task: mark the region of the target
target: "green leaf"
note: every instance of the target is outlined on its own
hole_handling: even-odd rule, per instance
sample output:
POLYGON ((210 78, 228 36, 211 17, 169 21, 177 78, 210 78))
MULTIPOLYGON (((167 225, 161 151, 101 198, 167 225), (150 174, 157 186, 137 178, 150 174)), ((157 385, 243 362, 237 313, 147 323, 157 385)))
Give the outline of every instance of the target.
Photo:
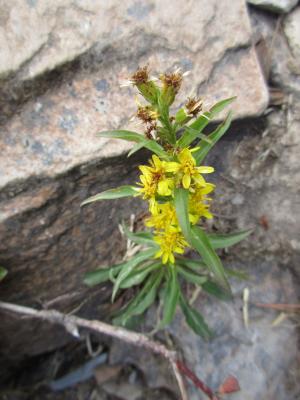
POLYGON ((144 147, 144 143, 142 141, 141 143, 137 143, 129 152, 127 156, 128 157, 129 157, 138 151, 142 148, 144 147))
POLYGON ((132 141, 138 143, 145 141, 145 140, 144 136, 139 133, 131 131, 125 130, 113 130, 111 131, 105 131, 97 133, 97 136, 109 138, 122 139, 120 140, 132 141))
POLYGON ((206 276, 202 276, 193 271, 189 270, 189 269, 178 266, 178 271, 184 278, 186 280, 191 283, 202 286, 203 283, 207 281, 207 277, 206 276))
POLYGON ((190 244, 201 256, 203 260, 214 276, 219 283, 230 292, 230 287, 227 281, 223 266, 218 256, 213 249, 205 232, 199 227, 195 226, 191 227, 188 214, 188 202, 189 194, 188 190, 181 188, 176 188, 174 192, 174 201, 177 218, 183 234, 186 239, 190 244))
POLYGON ((160 129, 160 134, 163 134, 163 139, 164 139, 169 143, 175 144, 176 141, 175 134, 173 131, 172 124, 171 126, 169 115, 169 106, 167 102, 162 93, 161 93, 159 97, 158 98, 158 105, 159 119, 165 129, 161 130, 160 129))
POLYGON ((125 224, 123 224, 122 227, 127 238, 133 242, 137 244, 155 247, 158 247, 156 242, 153 239, 153 235, 149 232, 131 232, 125 224))
POLYGON ((199 146, 199 150, 198 150, 193 153, 193 157, 195 158, 197 165, 201 164, 204 159, 208 153, 211 149, 221 137, 225 134, 229 127, 231 123, 232 117, 232 113, 230 112, 223 123, 219 125, 215 131, 208 135, 208 139, 212 142, 208 143, 206 139, 204 142, 203 138, 197 145, 198 148, 199 146))
POLYGON ((124 267, 124 265, 115 281, 113 289, 112 297, 112 301, 114 301, 116 295, 122 283, 130 274, 136 266, 140 264, 140 263, 153 257, 154 255, 157 251, 157 249, 155 249, 151 248, 151 249, 146 250, 139 253, 132 258, 126 263, 126 267, 124 267))
POLYGON ((178 139, 177 143, 180 148, 185 148, 189 146, 197 137, 208 124, 210 121, 210 114, 209 112, 205 112, 192 123, 189 127, 190 129, 186 128, 179 140, 178 139))
POLYGON ((161 263, 152 263, 154 264, 139 267, 138 269, 133 270, 131 274, 121 283, 120 288, 123 288, 122 289, 131 287, 135 285, 138 285, 143 282, 148 275, 152 272, 157 269, 161 266, 161 263))
POLYGON ((220 285, 230 293, 231 292, 230 287, 227 281, 223 266, 218 256, 213 249, 205 232, 198 226, 194 226, 192 229, 192 245, 199 253, 217 281, 220 285))
POLYGON ((189 117, 186 112, 184 108, 180 108, 182 109, 179 109, 175 116, 175 119, 176 123, 181 124, 185 122, 189 117))
POLYGON ((219 113, 222 111, 229 105, 234 101, 236 100, 237 96, 233 96, 233 97, 228 98, 220 101, 216 103, 216 104, 211 107, 210 112, 212 117, 214 117, 219 113))
POLYGON ((167 283, 165 292, 164 301, 164 305, 163 318, 159 325, 159 329, 161 329, 172 321, 175 314, 180 292, 179 286, 177 278, 177 270, 176 266, 170 266, 169 269, 170 275, 167 279, 167 283))
POLYGON ((203 284, 202 285, 202 289, 208 293, 208 294, 212 295, 217 298, 221 300, 231 300, 232 298, 232 296, 220 286, 211 280, 206 280, 208 281, 203 284))
POLYGON ((212 144, 212 140, 206 135, 201 133, 197 133, 199 132, 195 130, 188 126, 187 125, 186 130, 189 132, 194 135, 196 135, 196 138, 199 138, 203 140, 203 141, 209 143, 207 144, 212 144))
POLYGON ((151 306, 155 300, 158 288, 162 279, 164 272, 163 268, 155 274, 150 275, 146 283, 142 289, 138 294, 129 304, 123 312, 117 317, 112 321, 118 325, 125 325, 127 320, 133 316, 143 314, 147 308, 151 306))
POLYGON ((242 280, 249 280, 250 278, 249 274, 243 271, 231 269, 232 268, 226 268, 225 271, 226 275, 230 277, 236 278, 242 280))
POLYGON ((182 259, 178 258, 177 257, 176 262, 180 265, 184 265, 182 266, 187 267, 195 271, 197 271, 200 269, 198 268, 203 269, 207 268, 206 264, 201 260, 194 260, 183 258, 182 259))
POLYGON ((232 97, 221 101, 215 104, 209 111, 204 113, 197 118, 188 128, 192 128, 193 132, 191 130, 189 131, 186 130, 178 141, 179 147, 184 148, 189 146, 197 137, 213 118, 226 107, 236 99, 236 97, 232 97))
POLYGON ((176 212, 177 218, 183 234, 186 240, 187 240, 190 244, 192 240, 190 222, 189 220, 188 209, 189 191, 183 188, 175 188, 174 193, 174 201, 176 212))
POLYGON ((7 274, 7 270, 4 268, 0 266, 0 281, 4 279, 7 274))
POLYGON ((195 333, 207 340, 211 338, 212 334, 212 333, 205 321, 202 315, 195 309, 191 307, 181 293, 180 300, 180 305, 184 315, 187 323, 192 329, 195 333))
POLYGON ((110 280, 111 274, 111 272, 116 273, 118 273, 125 264, 126 263, 122 263, 108 268, 102 268, 86 273, 84 277, 84 283, 89 286, 94 286, 96 285, 107 281, 110 280))
POLYGON ((103 137, 114 138, 128 141, 132 141, 144 145, 141 147, 144 147, 153 152, 161 158, 165 158, 168 159, 168 154, 164 151, 163 147, 153 140, 148 139, 139 133, 125 130, 114 130, 112 131, 106 131, 98 133, 98 136, 103 137))
POLYGON ((232 233, 228 234, 208 234, 208 237, 211 244, 214 249, 225 248, 226 248, 238 243, 243 240, 250 235, 253 231, 252 229, 248 229, 250 230, 246 230, 232 233))
POLYGON ((116 199, 121 198, 134 196, 138 194, 138 188, 129 185, 125 185, 117 188, 104 191, 88 198, 84 201, 81 204, 81 206, 97 201, 104 200, 116 199))
POLYGON ((144 143, 144 147, 146 148, 157 155, 159 157, 162 159, 168 160, 169 158, 168 154, 164 151, 163 147, 153 140, 147 139, 144 143))

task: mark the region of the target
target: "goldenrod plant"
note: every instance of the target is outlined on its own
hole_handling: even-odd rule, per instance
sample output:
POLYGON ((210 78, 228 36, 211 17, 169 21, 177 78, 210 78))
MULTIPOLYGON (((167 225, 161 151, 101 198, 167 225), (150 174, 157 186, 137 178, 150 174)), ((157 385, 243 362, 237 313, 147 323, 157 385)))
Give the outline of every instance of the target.
POLYGON ((107 131, 99 133, 100 137, 115 138, 134 142, 135 146, 130 151, 129 156, 143 147, 153 153, 147 165, 139 165, 140 174, 139 182, 102 192, 85 200, 82 205, 102 200, 110 200, 125 197, 139 197, 148 203, 149 215, 143 220, 146 230, 142 232, 132 232, 127 226, 122 227, 129 240, 143 247, 128 261, 106 268, 87 273, 85 277, 85 284, 92 286, 110 280, 113 284, 112 301, 121 290, 137 286, 136 296, 120 310, 114 320, 115 324, 126 325, 133 317, 143 314, 155 301, 158 296, 163 304, 163 315, 157 327, 162 328, 171 322, 174 316, 177 304, 179 304, 189 326, 199 335, 208 338, 211 333, 201 314, 189 304, 182 289, 184 281, 200 287, 205 291, 222 299, 230 297, 231 292, 228 280, 229 275, 243 276, 240 272, 224 268, 215 250, 228 247, 244 239, 251 231, 244 231, 226 235, 205 233, 203 221, 214 217, 210 211, 211 195, 216 186, 206 180, 208 175, 214 172, 214 167, 202 165, 207 154, 228 129, 233 118, 230 111, 225 120, 212 132, 206 135, 202 131, 216 115, 233 102, 234 97, 220 101, 208 110, 204 111, 202 101, 196 97, 188 98, 185 104, 174 115, 170 115, 170 109, 180 88, 184 75, 178 70, 174 72, 160 75, 158 79, 150 78, 147 66, 138 69, 127 83, 136 87, 147 104, 138 104, 136 116, 144 125, 144 133, 122 130, 107 131), (199 254, 198 258, 191 259, 183 255, 191 248, 199 254))

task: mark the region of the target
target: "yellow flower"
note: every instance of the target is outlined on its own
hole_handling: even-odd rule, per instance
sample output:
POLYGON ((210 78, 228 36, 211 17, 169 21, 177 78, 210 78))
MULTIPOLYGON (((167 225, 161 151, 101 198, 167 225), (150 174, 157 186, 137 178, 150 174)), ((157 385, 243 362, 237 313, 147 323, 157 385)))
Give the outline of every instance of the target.
POLYGON ((156 194, 163 196, 167 196, 171 195, 174 184, 173 179, 166 177, 166 162, 162 161, 155 155, 153 155, 150 161, 150 166, 143 165, 138 167, 142 173, 140 176, 141 183, 137 183, 143 187, 138 190, 143 196, 144 199, 151 199, 155 198, 156 194))
POLYGON ((156 231, 159 230, 164 230, 168 227, 172 225, 178 225, 178 221, 177 220, 175 207, 169 202, 161 204, 157 203, 156 203, 155 207, 153 207, 151 211, 152 215, 148 218, 145 221, 145 226, 154 228, 156 231))
POLYGON ((178 174, 184 188, 189 190, 192 180, 199 185, 205 186, 207 184, 201 174, 214 172, 214 167, 203 166, 197 167, 195 159, 192 155, 192 151, 187 148, 185 148, 177 155, 179 162, 166 162, 166 172, 172 172, 178 174))
POLYGON ((209 206, 208 202, 212 199, 206 196, 206 195, 213 191, 215 186, 210 183, 206 183, 205 187, 200 186, 196 186, 193 193, 190 193, 189 204, 189 219, 192 224, 196 224, 202 216, 208 219, 210 219, 213 217, 209 210, 209 206))
POLYGON ((154 236, 154 240, 159 244, 160 250, 155 254, 155 258, 162 258, 162 263, 165 264, 171 262, 173 265, 175 261, 174 253, 183 254, 184 252, 184 248, 188 245, 178 227, 170 226, 165 231, 161 232, 156 236, 154 236))

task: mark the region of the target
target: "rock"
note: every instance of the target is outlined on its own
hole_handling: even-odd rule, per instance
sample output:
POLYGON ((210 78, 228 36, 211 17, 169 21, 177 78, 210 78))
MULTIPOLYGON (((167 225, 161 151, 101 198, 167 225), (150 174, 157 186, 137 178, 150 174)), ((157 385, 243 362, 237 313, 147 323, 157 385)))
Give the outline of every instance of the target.
MULTIPOLYGON (((297 7, 292 13, 288 15, 284 22, 284 32, 288 40, 289 46, 292 52, 296 62, 299 66, 300 60, 300 7, 297 7)), ((300 75, 300 70, 299 73, 300 75)))
MULTIPOLYGON (((73 0, 39 1, 28 1, 16 0, 7 4, 2 4, 1 14, 5 24, 0 41, 1 52, 1 76, 16 74, 19 81, 33 79, 40 75, 76 58, 90 49, 102 61, 106 56, 107 48, 115 52, 118 60, 132 60, 130 68, 135 68, 137 62, 149 62, 157 72, 176 65, 192 71, 190 90, 194 90, 200 85, 204 95, 210 94, 209 101, 219 97, 235 94, 240 98, 237 106, 237 116, 251 115, 262 112, 267 103, 267 95, 254 54, 251 48, 251 32, 246 9, 243 0, 233 0, 229 7, 215 1, 199 3, 194 0, 188 3, 181 0, 172 3, 171 8, 157 0, 119 2, 115 0, 104 5, 100 0, 88 1, 73 0), (211 79, 218 89, 218 95, 208 84, 211 79), (21 21, 27 21, 24 26, 21 21)), ((118 68, 119 74, 128 72, 118 68)), ((129 64, 121 61, 120 67, 129 64)))
POLYGON ((297 4, 299 0, 247 0, 248 3, 254 5, 263 9, 269 10, 276 13, 287 13, 291 11, 297 4))
MULTIPOLYGON (((260 114, 266 107, 268 100, 267 90, 251 42, 251 31, 246 8, 243 0, 233 0, 229 6, 216 0, 207 2, 177 0, 170 5, 157 1, 142 1, 110 2, 73 0, 39 1, 1 3, 1 18, 6 25, 0 36, 1 60, 3 83, 0 97, 2 134, 0 140, 0 232, 2 239, 0 245, 0 264, 9 270, 8 276, 1 284, 0 299, 30 305, 49 304, 64 311, 70 311, 86 300, 82 315, 91 315, 96 298, 82 286, 83 272, 115 261, 122 256, 122 245, 117 226, 121 218, 143 208, 138 200, 95 204, 80 210, 80 202, 90 195, 111 187, 136 181, 138 163, 144 162, 148 156, 144 152, 129 161, 123 154, 131 147, 127 142, 97 138, 96 133, 101 130, 132 126, 128 122, 135 109, 133 91, 129 89, 121 91, 117 84, 139 66, 148 63, 154 74, 178 66, 191 71, 191 75, 184 85, 178 104, 193 90, 205 98, 207 107, 218 99, 238 95, 234 115, 238 118, 260 114)), ((63 344, 71 338, 52 328, 49 341, 45 341, 45 333, 51 329, 37 322, 22 323, 7 316, 2 318, 1 337, 4 354, 22 358, 27 354, 40 354, 63 344)), ((101 318, 108 291, 101 292, 97 300, 101 310, 93 311, 101 318)))
MULTIPOLYGON (((233 395, 233 399, 242 400, 266 399, 279 400, 283 399, 292 400, 297 398, 297 378, 293 376, 292 370, 297 362, 297 337, 292 321, 286 320, 283 324, 276 327, 270 326, 278 313, 255 308, 251 305, 249 311, 250 324, 248 329, 244 326, 242 312, 242 291, 245 286, 250 288, 250 302, 289 302, 295 300, 297 291, 292 282, 292 275, 274 264, 266 264, 262 262, 256 267, 252 264, 249 270, 252 283, 246 282, 233 284, 234 300, 228 303, 218 302, 214 299, 209 299, 205 296, 199 299, 193 306, 203 314, 214 331, 214 339, 210 342, 206 342, 192 333, 190 329, 186 327, 182 314, 178 312, 176 319, 169 330, 176 343, 182 350, 185 361, 203 381, 215 390, 230 375, 236 377, 242 390, 233 395)), ((199 392, 189 384, 189 400, 199 399, 199 392)))
MULTIPOLYGON (((292 94, 298 96, 300 95, 300 80, 299 57, 296 56, 297 52, 297 43, 296 38, 291 40, 291 45, 288 43, 285 31, 289 25, 289 16, 286 17, 283 24, 284 29, 278 29, 278 21, 276 16, 269 13, 264 13, 254 7, 249 9, 254 36, 258 41, 256 48, 259 48, 258 54, 261 64, 267 68, 263 68, 267 71, 266 77, 272 86, 282 91, 286 95, 292 94)), ((289 26, 288 30, 292 36, 296 34, 296 29, 289 26)), ((290 14, 298 16, 298 7, 290 14)), ((283 102, 287 100, 286 98, 283 102)))

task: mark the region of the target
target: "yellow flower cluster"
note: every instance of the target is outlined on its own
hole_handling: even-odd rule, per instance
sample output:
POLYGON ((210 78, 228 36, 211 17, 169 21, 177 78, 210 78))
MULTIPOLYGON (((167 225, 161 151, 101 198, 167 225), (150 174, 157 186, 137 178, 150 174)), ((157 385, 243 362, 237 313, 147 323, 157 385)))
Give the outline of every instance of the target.
POLYGON ((154 154, 148 165, 144 165, 138 166, 141 172, 139 186, 140 186, 139 193, 143 198, 149 202, 149 207, 150 215, 145 221, 145 225, 153 229, 155 234, 154 239, 160 248, 155 257, 162 258, 163 264, 175 262, 174 253, 183 254, 185 249, 188 245, 182 234, 177 218, 174 203, 174 189, 181 186, 189 191, 189 220, 194 226, 202 217, 209 218, 213 218, 209 210, 209 202, 211 199, 206 195, 214 190, 214 185, 205 181, 202 174, 211 173, 215 170, 211 167, 203 166, 196 166, 196 162, 192 154, 196 149, 183 148, 176 156, 173 161, 164 161, 154 154))

